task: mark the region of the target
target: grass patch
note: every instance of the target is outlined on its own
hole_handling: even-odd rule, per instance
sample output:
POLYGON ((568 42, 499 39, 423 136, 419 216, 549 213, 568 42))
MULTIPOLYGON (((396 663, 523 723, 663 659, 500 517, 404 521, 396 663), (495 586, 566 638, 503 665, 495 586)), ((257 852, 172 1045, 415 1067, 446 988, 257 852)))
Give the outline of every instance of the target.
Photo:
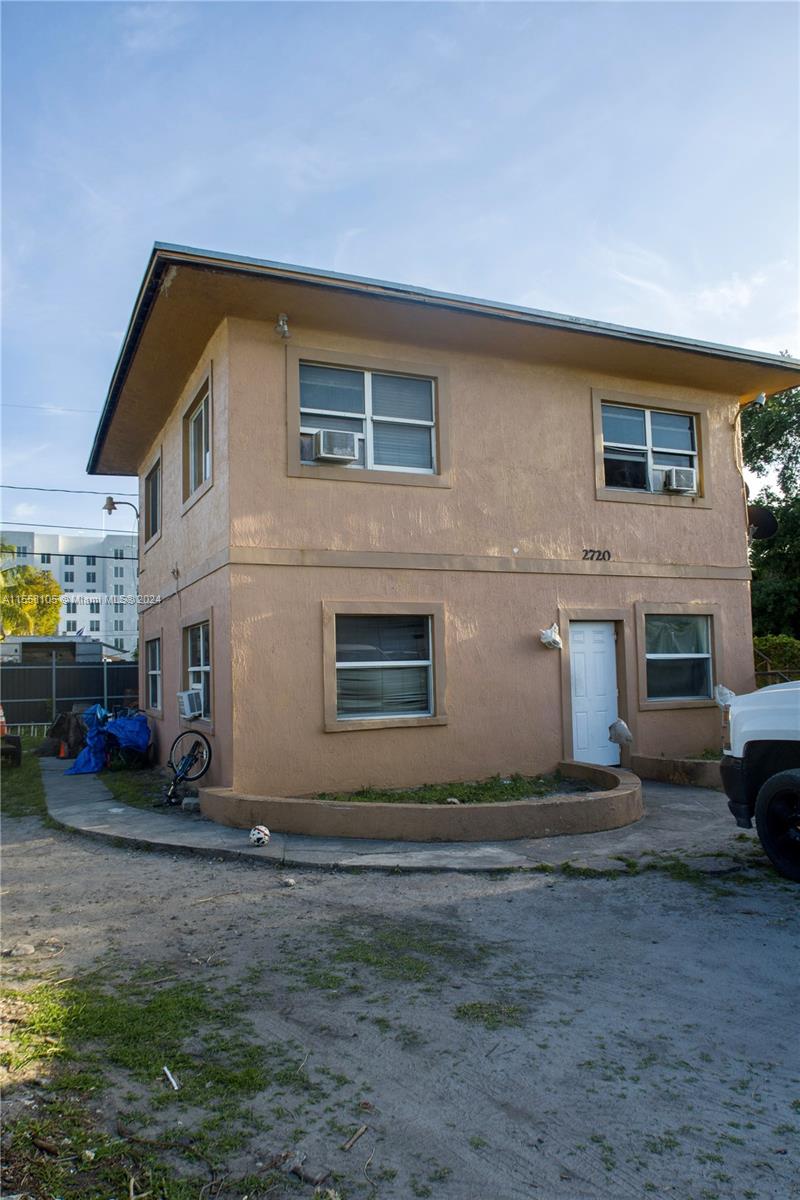
MULTIPOLYGON (((388 997, 373 992, 375 977, 396 984, 416 985, 426 991, 439 991, 454 970, 483 964, 490 953, 491 946, 462 941, 452 928, 423 921, 398 922, 377 918, 371 926, 362 927, 350 921, 341 921, 329 927, 326 948, 319 956, 309 957, 307 948, 294 945, 289 938, 284 943, 284 956, 288 964, 285 970, 296 979, 290 990, 309 988, 328 993, 332 1001, 344 995, 364 993, 364 1004, 380 1003, 388 997)), ((418 1044, 417 1035, 411 1030, 397 1036, 404 1045, 418 1044)))
MULTIPOLYGON (((154 965, 129 979, 97 973, 59 985, 43 981, 30 989, 4 989, 2 1001, 14 1011, 10 1048, 3 1057, 12 1085, 44 1065, 49 1080, 37 1093, 36 1104, 10 1127, 6 1167, 10 1180, 26 1182, 9 1190, 73 1200, 98 1200, 129 1195, 129 1179, 136 1179, 136 1194, 148 1191, 160 1200, 196 1200, 212 1176, 222 1175, 227 1156, 249 1146, 252 1158, 259 1156, 266 1126, 253 1110, 257 1097, 268 1096, 288 1118, 280 1144, 288 1144, 300 1116, 313 1117, 313 1106, 326 1098, 330 1085, 306 1070, 307 1051, 295 1042, 264 1043, 243 1013, 243 1002, 230 987, 224 991, 192 979, 162 986, 152 982, 154 965), (181 1084, 177 1092, 168 1087, 161 1068, 166 1064, 181 1084)), ((263 1172, 250 1183, 228 1179, 228 1183, 255 1198, 286 1179, 281 1173, 263 1172)))
POLYGON ((105 770, 97 776, 103 784, 111 793, 115 800, 139 808, 152 809, 155 801, 162 798, 168 781, 159 769, 149 769, 135 770, 105 770))
POLYGON ((556 794, 589 791, 590 787, 581 781, 566 778, 558 773, 530 777, 516 774, 508 777, 494 776, 485 780, 473 782, 457 782, 421 786, 416 788, 391 790, 366 787, 351 793, 320 793, 314 798, 327 801, 363 803, 407 803, 431 805, 444 804, 451 798, 456 798, 463 804, 488 804, 556 794))
POLYGON ((355 934, 348 928, 340 926, 331 933, 341 943, 332 954, 333 963, 367 966, 385 979, 419 982, 438 974, 437 967, 473 964, 483 961, 489 950, 483 946, 464 946, 454 939, 452 930, 422 922, 412 922, 397 924, 386 922, 355 934))
POLYGON ((8 817, 47 816, 44 786, 42 780, 39 758, 32 753, 34 747, 42 740, 25 734, 22 738, 22 764, 17 768, 3 761, 0 768, 3 814, 8 817))
POLYGON ((521 1025, 522 1009, 520 1005, 496 1001, 479 1001, 459 1004, 455 1010, 456 1019, 482 1024, 487 1030, 494 1030, 504 1027, 515 1027, 521 1025))

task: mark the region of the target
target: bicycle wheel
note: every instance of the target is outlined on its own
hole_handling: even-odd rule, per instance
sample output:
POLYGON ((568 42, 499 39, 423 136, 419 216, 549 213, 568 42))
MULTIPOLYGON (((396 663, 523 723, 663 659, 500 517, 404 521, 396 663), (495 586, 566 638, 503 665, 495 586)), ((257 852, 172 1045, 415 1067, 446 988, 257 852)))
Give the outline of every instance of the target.
POLYGON ((180 767, 185 765, 185 771, 181 771, 181 778, 191 782, 201 778, 207 771, 211 763, 212 751, 210 743, 206 736, 200 732, 191 730, 178 735, 171 746, 168 764, 177 775, 180 767))

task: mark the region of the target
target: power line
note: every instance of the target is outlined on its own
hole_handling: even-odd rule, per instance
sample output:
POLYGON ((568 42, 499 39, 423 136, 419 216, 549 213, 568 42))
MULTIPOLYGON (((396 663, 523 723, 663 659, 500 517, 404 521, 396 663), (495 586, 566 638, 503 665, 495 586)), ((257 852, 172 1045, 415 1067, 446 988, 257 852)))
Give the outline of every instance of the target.
POLYGON ((41 528, 56 529, 61 530, 65 529, 82 530, 90 532, 99 532, 111 536, 130 537, 135 538, 139 535, 134 531, 123 531, 116 533, 112 530, 105 529, 97 527, 52 524, 30 521, 21 521, 11 520, 2 523, 2 526, 12 525, 25 527, 34 526, 41 528))
MULTIPOLYGON (((103 496, 108 496, 108 491, 100 491, 80 489, 53 488, 49 487, 0 484, 0 487, 12 490, 19 490, 60 493, 103 496)), ((116 492, 116 496, 137 496, 139 493, 126 493, 116 492)))

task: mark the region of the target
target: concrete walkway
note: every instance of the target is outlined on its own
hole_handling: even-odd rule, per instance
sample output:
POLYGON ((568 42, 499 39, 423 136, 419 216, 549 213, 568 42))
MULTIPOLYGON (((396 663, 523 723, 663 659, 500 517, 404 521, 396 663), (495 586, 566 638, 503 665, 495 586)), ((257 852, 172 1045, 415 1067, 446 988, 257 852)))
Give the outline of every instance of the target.
POLYGON ((735 856, 743 848, 733 840, 739 831, 729 814, 724 794, 708 789, 653 783, 644 783, 645 816, 637 823, 623 829, 584 835, 487 843, 419 843, 312 837, 273 833, 269 846, 260 850, 249 846, 248 831, 220 826, 198 815, 169 810, 145 810, 116 802, 100 779, 94 775, 66 776, 63 760, 41 759, 42 773, 50 816, 65 829, 132 847, 194 854, 214 858, 236 858, 278 866, 417 871, 452 871, 469 872, 514 869, 531 869, 568 864, 602 870, 621 866, 616 856, 636 858, 683 853, 706 856, 735 856))

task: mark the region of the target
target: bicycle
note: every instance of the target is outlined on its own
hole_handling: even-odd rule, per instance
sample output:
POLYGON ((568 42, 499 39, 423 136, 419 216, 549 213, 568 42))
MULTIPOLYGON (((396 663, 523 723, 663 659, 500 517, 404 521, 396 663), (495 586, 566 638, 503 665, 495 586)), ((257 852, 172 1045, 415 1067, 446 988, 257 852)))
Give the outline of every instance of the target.
POLYGON ((172 744, 167 764, 173 772, 173 778, 165 792, 163 800, 158 804, 176 805, 181 803, 181 798, 178 794, 179 785, 185 782, 193 782, 203 777, 210 767, 212 755, 211 745, 208 739, 203 733, 193 730, 185 731, 177 736, 172 744))

